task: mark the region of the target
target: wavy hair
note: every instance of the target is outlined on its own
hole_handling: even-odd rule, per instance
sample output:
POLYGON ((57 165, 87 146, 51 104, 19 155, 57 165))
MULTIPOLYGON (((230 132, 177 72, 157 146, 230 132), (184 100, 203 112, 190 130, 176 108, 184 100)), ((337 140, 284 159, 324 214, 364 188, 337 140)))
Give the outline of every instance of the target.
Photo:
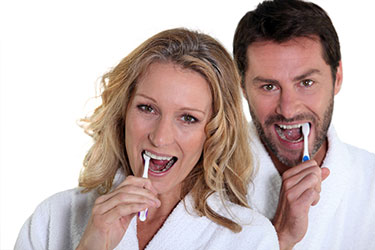
POLYGON ((144 73, 153 62, 171 62, 183 68, 192 70, 202 75, 210 86, 212 97, 212 116, 205 128, 206 138, 201 156, 197 164, 185 179, 182 188, 181 198, 190 192, 193 198, 195 211, 201 216, 205 216, 216 223, 226 227, 235 232, 241 231, 241 226, 233 220, 225 217, 214 211, 208 204, 208 199, 214 192, 218 193, 224 206, 227 208, 225 201, 228 200, 241 206, 248 207, 246 197, 249 184, 253 170, 248 138, 247 122, 242 109, 242 99, 239 74, 231 57, 221 44, 209 36, 204 34, 180 28, 163 31, 148 39, 126 57, 112 70, 103 76, 101 82, 102 91, 101 95, 102 103, 91 116, 83 119, 85 132, 92 136, 94 143, 88 152, 84 160, 84 165, 79 178, 79 184, 86 191, 96 189, 102 194, 109 192, 116 172, 119 168, 123 168, 126 176, 132 174, 125 147, 125 120, 127 108, 135 90, 138 78, 144 73))

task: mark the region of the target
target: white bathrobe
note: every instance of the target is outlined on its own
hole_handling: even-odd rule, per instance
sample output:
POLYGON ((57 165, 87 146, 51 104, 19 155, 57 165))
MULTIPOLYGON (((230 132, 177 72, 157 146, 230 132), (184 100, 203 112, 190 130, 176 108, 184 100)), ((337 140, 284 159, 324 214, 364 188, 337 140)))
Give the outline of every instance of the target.
MULTIPOLYGON (((256 212, 232 204, 231 209, 245 225, 240 233, 234 233, 228 229, 218 225, 206 218, 197 216, 193 210, 191 195, 185 198, 186 210, 183 202, 179 203, 153 238, 145 248, 150 250, 207 249, 217 250, 224 249, 262 249, 266 250, 279 249, 276 232, 268 219, 256 212)), ((56 194, 40 204, 32 215, 26 222, 20 232, 15 246, 16 250, 40 249, 67 250, 76 248, 82 236, 90 216, 93 204, 97 196, 95 191, 83 194, 78 188, 56 194)), ((136 233, 137 220, 135 216, 130 224, 126 233, 116 249, 138 250, 138 242, 136 233)), ((224 215, 226 211, 214 197, 208 201, 212 208, 224 215)), ((125 178, 122 173, 116 175, 115 187, 125 178)))
MULTIPOLYGON (((342 143, 337 136, 332 125, 328 132, 328 151, 322 166, 330 168, 330 175, 322 184, 319 204, 311 207, 309 213, 309 223, 308 230, 303 240, 296 245, 294 249, 313 250, 366 250, 375 249, 375 155, 364 150, 342 143)), ((268 218, 273 219, 277 207, 282 180, 257 134, 255 126, 251 123, 252 148, 255 152, 259 169, 249 193, 253 207, 268 218)))

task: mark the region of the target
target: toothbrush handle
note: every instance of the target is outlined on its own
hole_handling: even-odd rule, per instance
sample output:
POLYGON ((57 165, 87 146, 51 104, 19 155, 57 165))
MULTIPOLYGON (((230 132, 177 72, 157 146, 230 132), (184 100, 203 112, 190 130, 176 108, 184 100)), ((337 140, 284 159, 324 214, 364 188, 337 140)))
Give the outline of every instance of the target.
POLYGON ((142 222, 146 220, 148 212, 148 211, 147 207, 146 209, 138 213, 138 215, 141 222, 142 220, 142 222))
POLYGON ((309 156, 305 155, 304 154, 302 161, 303 162, 310 160, 309 156))
MULTIPOLYGON (((145 162, 143 176, 141 177, 146 178, 148 178, 148 174, 149 164, 150 159, 149 157, 144 155, 145 162)), ((142 222, 146 220, 148 211, 147 207, 145 210, 139 212, 138 215, 139 218, 142 222)))

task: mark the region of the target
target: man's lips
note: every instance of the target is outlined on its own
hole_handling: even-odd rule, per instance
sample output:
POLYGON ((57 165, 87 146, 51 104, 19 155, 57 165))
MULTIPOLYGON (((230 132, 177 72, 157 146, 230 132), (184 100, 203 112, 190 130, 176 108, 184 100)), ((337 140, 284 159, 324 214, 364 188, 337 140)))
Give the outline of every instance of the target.
POLYGON ((276 133, 279 137, 281 139, 289 143, 298 143, 302 141, 303 141, 302 126, 305 122, 301 123, 293 124, 276 124, 274 125, 276 133))

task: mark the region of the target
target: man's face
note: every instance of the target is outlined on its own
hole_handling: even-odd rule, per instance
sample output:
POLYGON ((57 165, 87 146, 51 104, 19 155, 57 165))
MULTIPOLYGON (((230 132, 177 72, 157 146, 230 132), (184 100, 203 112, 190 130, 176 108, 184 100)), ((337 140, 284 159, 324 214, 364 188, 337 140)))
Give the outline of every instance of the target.
POLYGON ((303 151, 303 137, 300 126, 304 123, 310 123, 309 152, 312 157, 321 155, 325 155, 326 147, 322 147, 326 141, 326 135, 332 116, 334 95, 339 92, 342 80, 341 61, 336 74, 336 79, 334 84, 330 67, 323 59, 321 45, 318 38, 314 39, 304 37, 300 37, 280 44, 270 41, 257 42, 250 45, 247 50, 248 66, 245 76, 245 94, 248 101, 251 115, 260 137, 270 154, 272 158, 287 166, 294 166, 301 162, 303 151))

